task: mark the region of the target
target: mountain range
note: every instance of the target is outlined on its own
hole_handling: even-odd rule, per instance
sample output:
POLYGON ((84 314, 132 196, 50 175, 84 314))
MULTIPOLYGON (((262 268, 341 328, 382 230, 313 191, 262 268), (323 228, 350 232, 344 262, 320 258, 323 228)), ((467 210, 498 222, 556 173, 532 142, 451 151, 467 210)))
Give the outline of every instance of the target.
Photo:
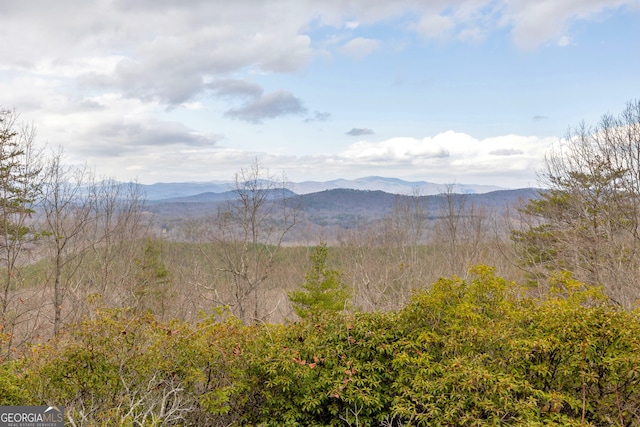
MULTIPOLYGON (((385 218, 400 209, 419 206, 431 226, 446 211, 448 204, 453 203, 456 209, 481 208, 494 214, 501 214, 511 211, 525 201, 539 196, 539 190, 534 188, 506 189, 491 186, 458 184, 449 186, 421 181, 411 182, 393 178, 369 177, 355 180, 336 180, 324 182, 309 181, 289 184, 285 189, 275 184, 271 191, 274 198, 285 196, 292 206, 297 206, 303 213, 302 221, 287 239, 288 245, 314 238, 337 239, 340 231, 354 229, 366 224, 382 224, 385 218)), ((164 183, 142 186, 147 195, 147 208, 165 237, 180 239, 182 226, 211 217, 224 202, 235 199, 237 195, 233 190, 233 183, 219 181, 204 183, 164 183)))
MULTIPOLYGON (((481 194, 504 189, 506 188, 496 186, 472 184, 440 184, 424 181, 407 181, 400 179, 375 176, 371 176, 351 180, 345 179, 339 179, 327 181, 286 182, 286 188, 290 191, 299 195, 321 192, 327 190, 344 189, 370 191, 382 191, 386 193, 404 195, 416 195, 423 196, 440 194, 449 191, 458 194, 481 194)), ((140 184, 146 194, 147 200, 152 201, 190 197, 208 193, 221 194, 232 190, 234 185, 233 181, 212 181, 208 182, 157 183, 149 185, 140 184)))

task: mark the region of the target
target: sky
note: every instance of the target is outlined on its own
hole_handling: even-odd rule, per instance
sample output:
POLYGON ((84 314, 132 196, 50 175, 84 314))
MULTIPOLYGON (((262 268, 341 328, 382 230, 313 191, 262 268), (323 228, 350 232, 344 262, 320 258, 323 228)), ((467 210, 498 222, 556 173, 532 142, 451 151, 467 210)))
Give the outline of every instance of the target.
POLYGON ((270 174, 294 181, 348 179, 374 175, 440 183, 486 184, 512 188, 534 186, 546 151, 581 122, 595 125, 603 114, 617 114, 640 95, 640 0, 113 0, 2 0, 0 19, 0 107, 17 111, 24 122, 35 124, 38 142, 52 148, 63 147, 68 164, 89 164, 101 176, 142 183, 229 180, 256 161, 270 174))

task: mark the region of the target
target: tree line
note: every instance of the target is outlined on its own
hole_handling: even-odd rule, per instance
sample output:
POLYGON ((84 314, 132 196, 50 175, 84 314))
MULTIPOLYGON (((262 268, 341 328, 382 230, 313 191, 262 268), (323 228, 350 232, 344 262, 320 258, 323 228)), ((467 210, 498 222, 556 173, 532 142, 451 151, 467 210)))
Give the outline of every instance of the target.
POLYGON ((98 178, 87 165, 71 166, 65 164, 62 150, 46 151, 36 143, 34 126, 19 122, 19 114, 13 110, 1 110, 0 115, 0 255, 2 271, 0 275, 0 319, 4 338, 1 358, 11 357, 14 350, 27 342, 58 333, 63 325, 77 321, 85 314, 83 300, 93 293, 108 297, 111 302, 135 305, 133 290, 129 278, 134 276, 134 260, 137 253, 136 242, 148 231, 148 222, 144 214, 144 196, 135 184, 125 185, 106 178, 98 178), (99 268, 87 269, 90 264, 98 264, 99 268))
POLYGON ((495 214, 467 203, 464 196, 444 192, 435 223, 428 225, 429 209, 418 196, 403 199, 389 216, 344 233, 331 247, 316 235, 317 245, 288 248, 284 237, 300 224, 303 212, 286 190, 285 179, 277 179, 257 161, 235 175, 234 197, 203 218, 186 224, 181 242, 168 242, 152 234, 152 220, 138 186, 97 177, 87 165, 66 165, 63 152, 38 149, 33 126, 21 124, 15 111, 0 111, 0 359, 0 404, 40 404, 53 401, 68 408, 71 425, 259 425, 397 425, 529 424, 534 425, 634 425, 638 423, 638 326, 640 215, 640 101, 634 101, 619 116, 605 115, 596 126, 578 125, 548 153, 540 176, 544 187, 538 196, 509 211, 499 226, 495 214))
MULTIPOLYGON (((87 165, 67 165, 62 150, 45 151, 36 144, 34 126, 22 124, 16 111, 2 111, 0 118, 0 306, 3 332, 12 338, 4 348, 3 355, 38 336, 47 337, 58 332, 63 325, 80 320, 91 310, 89 302, 99 299, 103 306, 151 310, 157 315, 193 319, 198 310, 224 305, 245 323, 292 319, 296 316, 287 294, 299 288, 311 263, 311 250, 324 236, 311 233, 309 240, 316 242, 305 249, 287 247, 284 237, 301 224, 304 213, 289 194, 285 177, 275 177, 257 161, 235 174, 234 198, 223 203, 204 218, 184 223, 181 242, 165 242, 153 233, 153 217, 145 210, 145 197, 135 183, 125 184, 97 176, 87 165)), ((639 295, 640 272, 638 262, 640 191, 640 101, 633 101, 618 116, 606 115, 593 127, 582 124, 571 130, 547 155, 544 168, 540 172, 542 190, 539 195, 502 216, 467 201, 449 186, 434 211, 418 194, 398 200, 394 212, 379 220, 336 235, 327 255, 328 266, 339 270, 350 291, 350 307, 361 310, 398 310, 408 302, 412 290, 450 274, 466 275, 468 266, 481 263, 494 265, 506 278, 529 281, 531 293, 547 291, 550 277, 560 271, 568 271, 588 285, 602 286, 610 299, 625 308, 632 308, 639 295)))
POLYGON ((633 307, 640 296, 640 128, 640 100, 628 103, 622 113, 616 116, 606 113, 596 125, 581 124, 568 132, 567 136, 547 154, 544 167, 540 172, 541 181, 545 189, 537 200, 530 201, 521 210, 522 226, 512 231, 512 239, 516 246, 520 262, 533 283, 546 282, 549 276, 558 271, 570 271, 579 279, 592 285, 603 286, 609 296, 617 303, 626 308, 633 307))

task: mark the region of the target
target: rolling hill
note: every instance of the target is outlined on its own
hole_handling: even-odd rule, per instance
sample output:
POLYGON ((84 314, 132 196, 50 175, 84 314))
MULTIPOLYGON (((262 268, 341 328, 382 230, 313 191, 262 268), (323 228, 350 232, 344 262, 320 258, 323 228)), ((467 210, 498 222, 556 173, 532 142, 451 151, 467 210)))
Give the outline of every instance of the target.
MULTIPOLYGON (((341 179, 319 182, 321 181, 288 182, 286 186, 289 190, 299 195, 321 192, 326 190, 345 189, 372 191, 381 191, 392 194, 411 195, 419 195, 423 196, 440 194, 447 190, 448 184, 439 184, 423 181, 405 181, 400 179, 372 176, 351 180, 341 179)), ((210 182, 159 183, 148 185, 140 184, 150 201, 181 198, 199 195, 205 193, 224 193, 233 189, 233 181, 212 181, 210 182)), ((450 184, 454 193, 469 194, 480 194, 505 189, 495 186, 468 184, 450 184)))

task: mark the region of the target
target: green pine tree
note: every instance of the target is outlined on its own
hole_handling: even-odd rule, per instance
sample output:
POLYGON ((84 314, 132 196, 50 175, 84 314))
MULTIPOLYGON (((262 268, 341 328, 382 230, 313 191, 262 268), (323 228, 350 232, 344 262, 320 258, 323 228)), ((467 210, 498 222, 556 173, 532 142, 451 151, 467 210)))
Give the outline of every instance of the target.
POLYGON ((135 276, 135 282, 133 292, 134 304, 138 309, 145 310, 150 310, 160 317, 164 316, 165 312, 166 299, 172 297, 171 292, 172 280, 171 273, 166 267, 163 260, 163 251, 162 242, 156 239, 148 238, 145 244, 143 255, 135 260, 138 270, 135 276))
POLYGON ((327 268, 328 249, 325 243, 321 243, 315 249, 310 258, 313 264, 309 271, 305 274, 305 283, 302 284, 302 290, 290 292, 288 296, 293 305, 295 313, 303 319, 323 311, 337 311, 344 310, 348 305, 348 301, 351 295, 347 285, 342 282, 342 274, 337 270, 327 268))

